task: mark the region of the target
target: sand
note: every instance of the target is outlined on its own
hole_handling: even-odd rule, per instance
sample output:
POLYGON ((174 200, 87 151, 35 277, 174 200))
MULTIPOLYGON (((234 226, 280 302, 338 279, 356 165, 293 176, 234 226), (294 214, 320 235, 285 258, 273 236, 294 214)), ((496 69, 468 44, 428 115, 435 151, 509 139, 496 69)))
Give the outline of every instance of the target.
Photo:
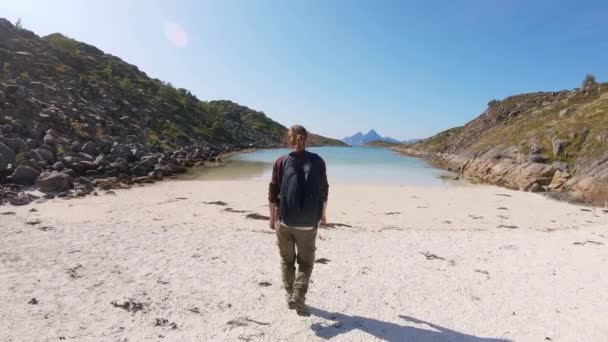
POLYGON ((608 212, 600 208, 587 208, 551 200, 539 195, 512 191, 490 186, 458 186, 429 188, 350 185, 331 186, 328 219, 335 226, 319 231, 317 259, 308 300, 313 316, 301 317, 286 308, 280 281, 279 259, 274 236, 266 221, 247 218, 248 213, 267 215, 266 198, 267 183, 253 181, 172 181, 76 200, 56 200, 24 207, 2 206, 0 220, 0 341, 310 341, 330 339, 334 341, 608 341, 608 212))

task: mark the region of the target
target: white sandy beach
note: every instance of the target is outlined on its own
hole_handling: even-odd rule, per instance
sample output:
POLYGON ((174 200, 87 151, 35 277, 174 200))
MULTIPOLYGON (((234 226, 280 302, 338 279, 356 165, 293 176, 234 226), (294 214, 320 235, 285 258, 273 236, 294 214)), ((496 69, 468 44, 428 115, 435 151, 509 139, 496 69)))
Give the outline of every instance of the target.
POLYGON ((252 181, 169 181, 144 187, 76 200, 56 200, 24 207, 0 206, 0 213, 15 212, 15 215, 0 215, 0 341, 313 341, 318 340, 345 341, 608 341, 608 211, 599 208, 591 209, 551 200, 535 194, 516 192, 489 186, 457 186, 440 188, 339 185, 331 186, 328 220, 341 225, 319 231, 316 258, 326 262, 316 264, 308 300, 313 316, 301 317, 286 308, 280 282, 279 258, 273 234, 266 221, 245 218, 248 213, 267 215, 267 183, 252 181), (223 200, 225 206, 204 203, 223 200))

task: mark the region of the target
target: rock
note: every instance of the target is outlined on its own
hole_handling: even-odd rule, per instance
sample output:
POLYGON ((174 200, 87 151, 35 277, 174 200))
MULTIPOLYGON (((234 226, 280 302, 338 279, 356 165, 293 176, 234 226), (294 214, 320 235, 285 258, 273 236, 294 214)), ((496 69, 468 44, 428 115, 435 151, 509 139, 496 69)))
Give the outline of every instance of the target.
POLYGON ((540 154, 544 152, 545 150, 545 149, 542 145, 534 144, 530 147, 530 154, 540 154))
POLYGON ((563 162, 557 161, 553 163, 553 167, 557 170, 564 171, 568 170, 568 164, 565 162, 563 162))
POLYGON ((141 177, 137 177, 133 179, 133 182, 136 183, 146 183, 150 184, 155 182, 153 179, 147 176, 143 176, 141 177))
POLYGON ((21 139, 15 138, 5 138, 1 140, 5 145, 12 149, 16 154, 29 152, 30 150, 29 146, 21 139))
POLYGON ((157 170, 165 177, 173 175, 175 172, 172 166, 168 165, 158 165, 154 167, 157 169, 155 170, 157 170))
POLYGON ((150 172, 151 168, 144 167, 143 165, 135 165, 137 166, 132 167, 130 171, 132 175, 139 177, 148 176, 146 175, 150 172))
POLYGON ((96 156, 98 153, 97 154, 97 149, 98 149, 96 144, 92 142, 88 142, 83 145, 81 150, 85 153, 92 156, 96 156))
POLYGON ((65 160, 69 160, 70 163, 77 163, 83 161, 93 162, 94 158, 90 155, 82 152, 69 152, 65 154, 64 158, 65 160))
POLYGON ((95 165, 99 166, 103 166, 107 165, 114 160, 108 156, 104 155, 105 154, 101 154, 97 156, 96 157, 94 161, 95 165))
POLYGON ((0 155, 2 155, 6 161, 10 163, 14 163, 15 162, 16 154, 13 150, 2 142, 0 142, 0 155))
POLYGON ((27 166, 18 166, 11 177, 11 183, 29 186, 30 185, 34 185, 36 178, 40 175, 39 171, 31 167, 27 166))
POLYGON ((89 194, 93 192, 94 188, 93 184, 89 178, 85 177, 78 177, 74 182, 74 188, 75 190, 85 192, 83 193, 89 194))
POLYGON ((47 193, 58 193, 63 192, 71 188, 73 183, 72 177, 64 173, 56 172, 49 175, 43 178, 42 177, 38 178, 36 182, 36 186, 40 188, 40 191, 47 193))
POLYGON ((61 162, 57 162, 53 164, 52 168, 57 171, 62 171, 65 167, 63 163, 61 162))
POLYGON ((44 136, 43 140, 44 144, 52 146, 54 146, 56 142, 55 138, 52 133, 48 133, 44 136))
POLYGON ((554 156, 560 156, 564 149, 568 144, 568 141, 563 139, 553 139, 552 144, 553 148, 554 156))
POLYGON ((36 152, 41 159, 42 157, 42 160, 48 163, 51 163, 55 161, 55 157, 54 154, 46 149, 42 148, 38 148, 34 150, 35 154, 36 152))
POLYGON ((116 145, 111 149, 110 154, 118 158, 129 159, 132 157, 132 153, 130 149, 123 145, 116 145))
POLYGON ((83 144, 79 141, 75 141, 71 144, 70 149, 70 151, 75 152, 81 152, 83 144))
POLYGON ((559 188, 568 180, 561 174, 565 173, 567 174, 567 172, 565 171, 561 171, 558 169, 555 173, 553 177, 551 182, 548 187, 549 189, 554 190, 559 188))
POLYGON ((9 197, 8 200, 9 204, 16 206, 21 206, 26 205, 37 199, 39 197, 29 194, 22 193, 15 197, 9 197))
POLYGON ((121 161, 116 161, 109 164, 108 166, 112 169, 116 170, 120 172, 125 172, 129 170, 129 166, 127 162, 123 160, 119 160, 121 161))
POLYGON ((4 156, 0 154, 0 172, 1 172, 7 169, 9 163, 8 162, 4 157, 4 156))
POLYGON ((154 169, 154 166, 159 162, 159 158, 155 156, 151 155, 149 155, 141 158, 141 160, 140 165, 154 169))
POLYGON ((534 193, 543 192, 546 190, 543 187, 537 183, 535 183, 530 187, 529 191, 534 193))
POLYGON ((549 158, 543 155, 537 155, 536 154, 528 156, 528 160, 529 162, 538 163, 547 163, 549 160, 549 158))
POLYGON ((68 170, 64 170, 63 172, 68 175, 72 177, 73 178, 75 178, 77 174, 73 169, 66 169, 68 170))

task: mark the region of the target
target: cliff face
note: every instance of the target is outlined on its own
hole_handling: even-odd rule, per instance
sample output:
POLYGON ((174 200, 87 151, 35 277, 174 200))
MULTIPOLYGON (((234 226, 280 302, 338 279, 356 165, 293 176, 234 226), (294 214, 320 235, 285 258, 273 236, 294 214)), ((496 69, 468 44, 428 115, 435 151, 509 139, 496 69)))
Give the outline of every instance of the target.
POLYGON ((415 144, 398 148, 402 153, 428 159, 443 167, 459 172, 466 178, 525 191, 546 192, 557 198, 605 206, 608 202, 608 84, 587 84, 583 88, 570 91, 542 92, 512 96, 500 101, 493 101, 485 112, 464 126, 450 129, 415 144))

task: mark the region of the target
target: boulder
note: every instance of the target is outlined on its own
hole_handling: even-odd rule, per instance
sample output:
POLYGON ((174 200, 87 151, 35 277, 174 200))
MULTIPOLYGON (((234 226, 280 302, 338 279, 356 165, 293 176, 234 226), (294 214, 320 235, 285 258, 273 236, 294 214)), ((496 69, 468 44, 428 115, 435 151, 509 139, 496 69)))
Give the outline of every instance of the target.
POLYGON ((48 163, 51 163, 55 161, 55 157, 54 154, 46 149, 42 148, 38 148, 33 151, 36 152, 42 160, 48 163))
POLYGON ((47 193, 58 193, 63 192, 71 188, 73 183, 72 177, 64 173, 60 172, 55 172, 43 178, 42 177, 38 178, 36 182, 36 186, 40 188, 40 191, 47 193))
POLYGON ((8 162, 3 156, 3 155, 0 154, 0 172, 1 172, 7 169, 9 163, 8 162))
POLYGON ((24 193, 20 193, 18 196, 14 197, 9 197, 8 200, 9 204, 16 206, 21 206, 26 205, 37 199, 38 199, 38 197, 33 195, 24 193))
POLYGON ((82 161, 94 162, 94 158, 90 155, 82 152, 69 152, 65 154, 64 159, 66 162, 71 163, 78 163, 82 161))
POLYGON ((543 187, 537 183, 535 183, 530 187, 529 191, 535 193, 543 192, 545 191, 544 187, 543 187))
POLYGON ((131 168, 130 173, 135 176, 140 177, 147 176, 148 173, 153 170, 153 167, 144 167, 146 166, 139 164, 141 165, 137 165, 131 168))
POLYGON ((4 158, 6 160, 10 163, 14 163, 15 162, 16 154, 12 149, 2 142, 0 142, 0 153, 4 158))
POLYGON ((30 151, 30 149, 28 145, 21 139, 15 138, 4 138, 2 141, 5 145, 12 149, 16 154, 21 153, 26 153, 30 151))
POLYGON ((568 144, 568 141, 563 139, 553 139, 552 144, 553 148, 554 156, 559 156, 563 152, 565 148, 568 144))
POLYGON ((97 155, 97 151, 98 149, 96 144, 92 142, 88 142, 83 145, 81 149, 82 152, 92 156, 96 156, 97 155))
POLYGON ((75 141, 71 144, 70 149, 70 151, 75 152, 81 152, 82 150, 83 144, 79 141, 75 141))
POLYGON ((58 171, 62 171, 65 167, 63 163, 61 162, 58 162, 54 163, 52 167, 53 167, 54 170, 58 171))
POLYGON ((532 154, 534 155, 529 155, 527 159, 529 162, 538 163, 547 163, 549 160, 549 158, 543 155, 542 155, 532 154))
POLYGON ((117 158, 119 158, 128 159, 132 157, 132 151, 125 146, 123 145, 116 145, 111 149, 110 153, 117 158))
POLYGON ((44 136, 43 141, 45 145, 55 146, 56 140, 53 134, 52 133, 48 133, 44 136))
POLYGON ((40 175, 39 171, 31 167, 27 166, 18 166, 15 170, 11 177, 11 182, 15 184, 26 185, 34 185, 36 178, 40 175))

